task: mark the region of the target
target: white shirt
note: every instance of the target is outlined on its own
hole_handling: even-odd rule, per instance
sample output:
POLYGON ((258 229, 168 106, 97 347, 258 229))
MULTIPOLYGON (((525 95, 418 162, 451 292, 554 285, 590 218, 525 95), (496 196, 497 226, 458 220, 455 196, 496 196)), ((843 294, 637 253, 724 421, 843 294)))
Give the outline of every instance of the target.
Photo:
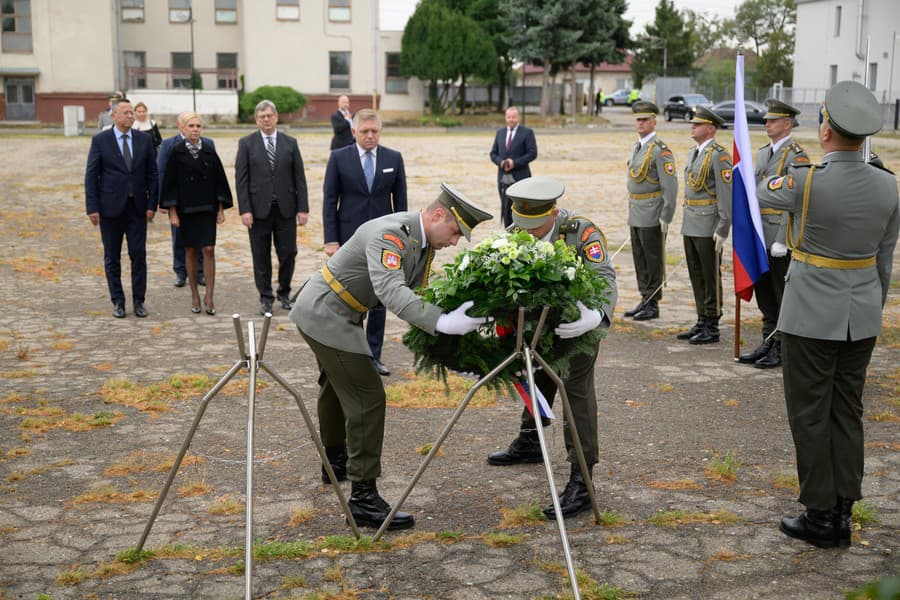
POLYGON ((260 128, 260 133, 263 139, 264 146, 268 146, 268 139, 271 138, 272 140, 272 145, 273 149, 277 149, 277 130, 270 135, 265 134, 260 128))
POLYGON ((639 140, 642 148, 651 140, 656 136, 656 132, 654 131, 639 140))
MULTIPOLYGON (((361 166, 365 169, 365 156, 367 151, 362 148, 358 143, 357 148, 359 154, 360 162, 361 166)), ((370 151, 372 155, 373 159, 373 165, 377 165, 377 146, 370 151)))
POLYGON ((771 149, 773 154, 783 145, 790 142, 791 136, 785 136, 785 137, 771 144, 771 149))

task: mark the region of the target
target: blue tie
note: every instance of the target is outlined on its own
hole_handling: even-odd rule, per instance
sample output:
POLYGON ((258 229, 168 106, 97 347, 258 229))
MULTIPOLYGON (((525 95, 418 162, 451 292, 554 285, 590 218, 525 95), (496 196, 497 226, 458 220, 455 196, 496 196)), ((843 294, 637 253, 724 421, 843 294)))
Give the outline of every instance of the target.
POLYGON ((375 172, 373 153, 370 151, 365 152, 365 159, 363 168, 368 191, 371 192, 374 180, 375 172))

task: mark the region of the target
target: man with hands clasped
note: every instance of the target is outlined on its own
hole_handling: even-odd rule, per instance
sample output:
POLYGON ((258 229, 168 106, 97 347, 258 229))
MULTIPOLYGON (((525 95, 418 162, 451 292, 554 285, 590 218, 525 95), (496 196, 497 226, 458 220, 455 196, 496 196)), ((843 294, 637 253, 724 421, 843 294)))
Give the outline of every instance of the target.
MULTIPOLYGON (((553 332, 561 339, 576 338, 601 326, 609 327, 617 297, 615 271, 608 256, 605 237, 600 229, 589 220, 557 207, 555 202, 566 191, 562 183, 550 177, 531 177, 513 184, 506 190, 512 204, 513 229, 525 230, 536 238, 550 242, 563 239, 598 276, 606 280, 609 287, 607 302, 599 309, 589 309, 579 301, 580 318, 573 322, 559 324, 553 332)), ((594 387, 594 370, 599 348, 599 341, 592 353, 573 356, 568 376, 563 380, 586 461, 590 472, 599 459, 596 393, 594 387)), ((519 433, 508 448, 488 455, 489 464, 497 466, 543 462, 535 421, 527 410, 523 410, 519 433)), ((591 506, 586 482, 578 464, 577 455, 566 423, 565 436, 567 460, 571 465, 570 478, 560 498, 560 507, 564 518, 572 516, 591 506)), ((535 372, 535 384, 552 406, 557 386, 544 371, 535 372)), ((542 510, 551 519, 557 517, 552 504, 542 510)))

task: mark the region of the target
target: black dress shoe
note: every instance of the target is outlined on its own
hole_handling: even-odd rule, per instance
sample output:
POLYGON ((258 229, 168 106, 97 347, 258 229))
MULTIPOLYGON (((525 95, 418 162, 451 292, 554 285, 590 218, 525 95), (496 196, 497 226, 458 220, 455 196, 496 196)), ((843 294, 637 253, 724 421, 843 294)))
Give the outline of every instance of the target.
POLYGON ((497 466, 504 466, 525 463, 543 463, 543 457, 536 432, 530 434, 520 433, 506 449, 496 452, 490 454, 487 459, 489 464, 497 466))
POLYGON ((272 303, 267 301, 263 301, 260 305, 260 314, 264 317, 267 313, 272 314, 273 311, 272 303))
POLYGON ((149 314, 147 310, 142 303, 138 302, 134 306, 134 313, 136 317, 141 318, 146 318, 149 314))
POLYGON ((178 275, 174 283, 174 287, 179 288, 185 287, 186 283, 186 277, 185 277, 178 275))
POLYGON ((742 354, 739 357, 739 362, 745 364, 754 364, 760 359, 767 355, 774 341, 773 339, 764 339, 756 349, 748 353, 742 354))
POLYGON ((280 295, 277 299, 280 303, 283 309, 288 310, 292 308, 293 304, 289 298, 289 297, 284 295, 280 295))
POLYGON ((693 345, 701 345, 713 343, 718 343, 720 340, 720 334, 718 325, 719 317, 713 318, 706 317, 700 331, 689 339, 689 343, 693 345))
POLYGON ((659 318, 659 311, 658 306, 655 302, 651 302, 644 305, 642 309, 634 315, 633 319, 636 321, 643 321, 655 319, 659 318))
POLYGON ((387 377, 391 375, 390 370, 382 363, 378 359, 373 359, 373 364, 377 373, 381 376, 387 377))
POLYGON ((702 328, 705 318, 701 316, 695 324, 688 330, 680 332, 675 337, 680 340, 689 340, 695 335, 699 333, 702 328))
MULTIPOLYGON (((560 507, 563 518, 567 518, 575 515, 591 507, 590 496, 582 473, 578 470, 572 474, 563 492, 559 497, 560 507)), ((549 506, 544 507, 542 511, 547 518, 555 521, 556 513, 552 502, 549 506)), ((573 467, 578 468, 574 464, 573 467)))
POLYGON ((842 548, 851 547, 852 508, 854 500, 838 498, 838 502, 833 510, 833 518, 835 530, 836 542, 837 546, 842 548))
MULTIPOLYGON (((345 445, 339 446, 326 446, 325 448, 328 459, 336 478, 338 482, 346 480, 346 471, 347 455, 345 445)), ((323 465, 321 468, 322 482, 330 485, 331 481, 323 465)))
POLYGON ((782 365, 780 346, 780 341, 775 341, 766 355, 757 360, 754 364, 755 368, 764 369, 775 368, 782 365))
MULTIPOLYGON (((348 503, 350 511, 357 524, 377 528, 383 524, 391 510, 390 505, 378 494, 374 479, 365 481, 353 481, 351 495, 348 503)), ((415 518, 408 513, 397 511, 387 530, 397 530, 410 528, 415 525, 415 518)))
POLYGON ((644 301, 642 300, 632 309, 624 312, 624 317, 633 317, 644 308, 644 301))
POLYGON ((126 315, 124 303, 119 303, 114 306, 113 314, 114 318, 125 318, 126 315))
POLYGON ((781 520, 780 530, 790 537, 804 541, 812 545, 822 548, 833 548, 837 543, 837 535, 831 510, 823 511, 809 509, 797 517, 786 517, 781 520))

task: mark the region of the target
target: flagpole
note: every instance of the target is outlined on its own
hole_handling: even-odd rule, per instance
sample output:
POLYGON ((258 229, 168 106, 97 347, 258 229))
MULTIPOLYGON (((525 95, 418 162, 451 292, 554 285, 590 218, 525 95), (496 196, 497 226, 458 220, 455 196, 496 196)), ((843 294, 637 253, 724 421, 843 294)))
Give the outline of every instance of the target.
POLYGON ((739 361, 741 340, 741 315, 740 317, 741 309, 740 307, 741 303, 741 297, 737 293, 735 296, 734 338, 733 349, 734 355, 733 357, 735 361, 739 361))

